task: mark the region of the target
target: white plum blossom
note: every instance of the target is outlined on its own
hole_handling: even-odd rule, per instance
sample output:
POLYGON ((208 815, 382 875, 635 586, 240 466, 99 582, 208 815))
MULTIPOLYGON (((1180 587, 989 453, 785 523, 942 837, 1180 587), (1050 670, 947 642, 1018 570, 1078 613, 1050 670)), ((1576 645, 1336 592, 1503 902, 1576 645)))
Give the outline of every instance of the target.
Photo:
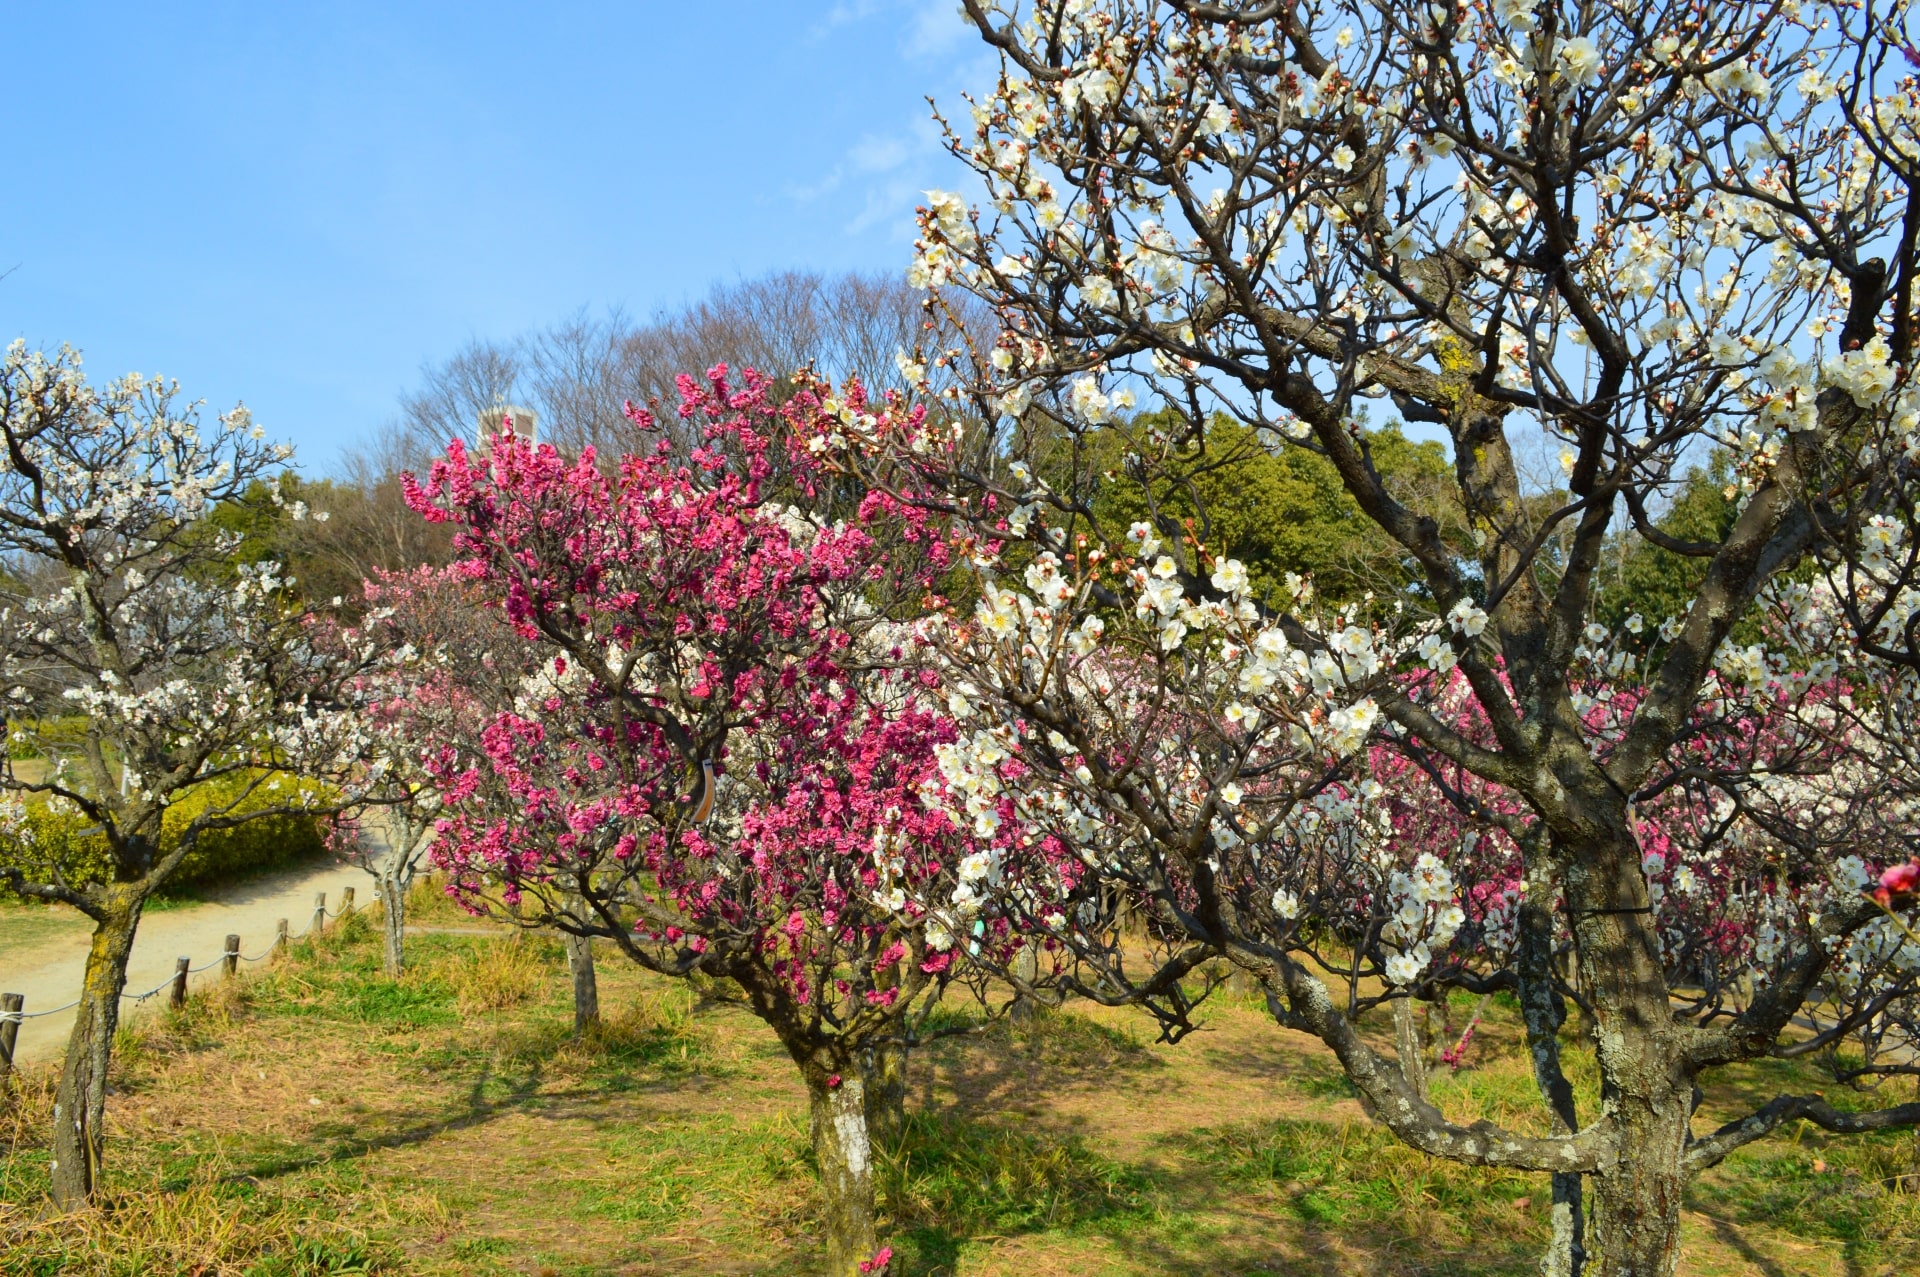
POLYGON ((1825 363, 1825 375, 1828 383, 1845 390, 1860 407, 1872 407, 1885 398, 1896 382, 1897 374, 1892 362, 1891 348, 1883 337, 1876 337, 1857 350, 1843 353, 1825 363))
POLYGON ((1561 42, 1555 49, 1555 57, 1569 82, 1578 87, 1584 87, 1597 79, 1602 68, 1602 58, 1599 50, 1591 39, 1581 36, 1561 42))
POLYGON ((1137 609, 1141 616, 1156 614, 1162 617, 1169 617, 1179 611, 1184 595, 1180 582, 1168 576, 1156 576, 1144 583, 1137 609))
POLYGON ((1533 31, 1537 25, 1537 18, 1535 12, 1537 0, 1494 0, 1494 11, 1498 18, 1514 31, 1524 33, 1533 31))
POLYGON ((1488 615, 1470 599, 1460 599, 1450 610, 1447 616, 1448 623, 1455 632, 1470 638, 1477 637, 1485 631, 1488 621, 1488 615))
POLYGON ((1088 422, 1096 424, 1108 420, 1111 400, 1101 391, 1098 381, 1090 376, 1075 379, 1069 397, 1074 412, 1088 422))
POLYGON ((1442 673, 1452 669, 1457 662, 1457 657, 1450 643, 1440 635, 1431 633, 1423 637, 1417 649, 1419 656, 1431 668, 1442 673))
POLYGON ((1226 559, 1211 576, 1211 583, 1215 589, 1234 597, 1238 597, 1246 593, 1250 588, 1249 577, 1243 565, 1236 559, 1226 559))
POLYGON ((1092 654, 1098 647, 1105 630, 1105 622, 1097 615, 1091 614, 1084 618, 1080 625, 1069 632, 1067 643, 1070 651, 1075 657, 1084 658, 1092 654))
POLYGON ((1233 125, 1232 111, 1223 103, 1216 102, 1210 104, 1201 114, 1195 131, 1202 137, 1217 136, 1226 133, 1233 125))
POLYGON ((1431 961, 1430 953, 1424 944, 1416 944, 1410 951, 1390 951, 1384 965, 1384 976, 1390 984, 1403 987, 1416 983, 1431 961))

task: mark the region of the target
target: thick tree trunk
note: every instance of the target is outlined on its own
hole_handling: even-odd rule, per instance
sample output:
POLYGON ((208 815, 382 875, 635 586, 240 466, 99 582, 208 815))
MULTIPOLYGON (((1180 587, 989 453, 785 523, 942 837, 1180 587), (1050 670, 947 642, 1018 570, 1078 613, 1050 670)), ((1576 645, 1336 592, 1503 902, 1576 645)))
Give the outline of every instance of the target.
POLYGON ((404 934, 407 884, 400 881, 397 875, 381 874, 379 884, 382 906, 383 962, 387 977, 397 979, 404 973, 404 934))
MULTIPOLYGON (((1574 1094, 1561 1066, 1558 1035, 1566 1016, 1565 1003, 1554 986, 1554 951, 1553 896, 1557 885, 1546 863, 1529 863, 1518 915, 1517 959, 1520 999, 1537 1086, 1551 1110, 1555 1134, 1571 1134, 1579 1128, 1574 1094)), ((1554 1173, 1551 1186, 1552 1236, 1541 1266, 1542 1277, 1582 1277, 1586 1259, 1581 1175, 1574 1173, 1554 1173)))
POLYGON ((1626 1097, 1619 1110, 1623 1156, 1610 1172, 1592 1177, 1592 1207, 1587 1277, 1669 1277, 1677 1271, 1680 1212, 1686 1179, 1681 1164, 1687 1135, 1690 1097, 1673 1097, 1665 1102, 1649 1102, 1646 1097, 1626 1097))
POLYGON ((889 1146, 899 1139, 904 1129, 904 1105, 907 1088, 908 1047, 895 1042, 869 1047, 864 1078, 865 1102, 870 1142, 877 1146, 889 1146))
POLYGON ((592 953, 592 942, 590 937, 566 934, 565 942, 574 995, 574 1031, 576 1036, 582 1036, 599 1023, 600 1017, 597 988, 597 980, 592 953))
POLYGON ((95 928, 85 970, 83 992, 69 1039, 56 1096, 50 1172, 53 1199, 62 1209, 73 1210, 89 1205, 98 1189, 104 1149, 104 1123, 109 1065, 131 948, 144 902, 144 896, 124 887, 109 890, 106 916, 95 928))
POLYGON ((1414 1012, 1414 1001, 1409 995, 1391 999, 1396 1039, 1396 1051, 1402 1073, 1409 1086, 1423 1101, 1429 1098, 1428 1072, 1425 1056, 1424 1034, 1414 1012))
MULTIPOLYGON (((1014 959, 1013 976, 1030 986, 1037 978, 1038 960, 1035 945, 1029 944, 1023 946, 1014 959)), ((1007 1012, 1012 1023, 1026 1023, 1033 1019, 1036 1008, 1032 999, 1024 995, 1018 995, 1007 1012)))
POLYGON ((1675 1037, 1671 1007, 1637 844, 1628 835, 1616 842, 1574 848, 1563 869, 1563 884, 1578 946, 1581 987, 1595 1014, 1595 1047, 1602 1080, 1602 1106, 1619 1128, 1619 1161, 1590 1177, 1587 1277, 1672 1277, 1677 1267, 1680 1212, 1686 1179, 1682 1161, 1690 1127, 1693 1093, 1675 1037))
POLYGON ((1449 992, 1442 990, 1433 1001, 1426 1004, 1423 1017, 1426 1040, 1429 1046, 1429 1064, 1439 1062, 1438 1051, 1444 1051, 1457 1040, 1449 992))
POLYGON ((872 1260, 878 1249, 865 1088, 859 1077, 850 1075, 819 1076, 809 1069, 812 1138, 825 1206, 826 1246, 825 1273, 830 1277, 859 1277, 861 1263, 872 1260))

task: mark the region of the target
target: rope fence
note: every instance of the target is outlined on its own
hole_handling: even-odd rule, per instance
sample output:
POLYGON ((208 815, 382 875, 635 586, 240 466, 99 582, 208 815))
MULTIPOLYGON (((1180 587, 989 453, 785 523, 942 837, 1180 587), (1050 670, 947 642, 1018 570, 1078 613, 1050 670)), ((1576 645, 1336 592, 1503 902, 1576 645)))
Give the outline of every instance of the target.
MULTIPOLYGON (((322 935, 328 922, 355 913, 354 887, 343 888, 338 909, 326 909, 326 893, 317 893, 311 922, 299 934, 289 932, 289 919, 277 919, 275 939, 260 953, 249 956, 241 953, 239 935, 228 934, 224 948, 217 958, 199 967, 192 966, 189 956, 178 957, 174 973, 162 983, 140 994, 122 992, 118 997, 139 1006, 164 992, 170 992, 171 1005, 177 1008, 186 1005, 188 977, 224 966, 227 977, 235 976, 240 962, 255 963, 285 952, 291 943, 322 935)), ((63 1014, 80 1006, 86 998, 78 998, 66 1004, 46 1010, 25 1011, 23 993, 0 992, 0 1083, 4 1083, 14 1066, 15 1046, 19 1029, 25 1021, 63 1014)))
POLYGON ((28 1013, 17 1010, 0 1011, 0 1023, 20 1023, 26 1020, 58 1014, 78 1006, 83 999, 77 999, 60 1007, 44 1011, 28 1013))

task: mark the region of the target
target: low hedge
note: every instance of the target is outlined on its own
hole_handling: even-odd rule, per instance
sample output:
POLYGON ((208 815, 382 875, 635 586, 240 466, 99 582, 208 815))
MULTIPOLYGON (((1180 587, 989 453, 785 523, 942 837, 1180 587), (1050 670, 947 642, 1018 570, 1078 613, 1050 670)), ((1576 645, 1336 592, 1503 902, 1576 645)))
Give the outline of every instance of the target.
POLYGON ((7 724, 6 755, 15 760, 41 759, 47 756, 41 746, 51 745, 57 753, 75 754, 87 739, 88 719, 83 714, 36 720, 17 720, 7 724))
MULTIPOLYGON (((317 853, 324 848, 324 835, 319 818, 295 813, 262 816, 235 827, 205 832, 165 886, 166 892, 222 880, 317 853)), ((22 836, 0 834, 0 865, 14 862, 34 878, 50 862, 57 864, 69 883, 105 882, 112 875, 105 837, 88 829, 93 823, 67 803, 34 803, 25 812, 27 847, 22 836)), ((210 807, 227 805, 253 778, 238 775, 196 786, 169 806, 163 822, 162 849, 172 849, 188 823, 210 807)), ((319 795, 324 788, 313 782, 281 778, 268 780, 240 802, 236 812, 243 813, 282 805, 291 786, 319 795)))

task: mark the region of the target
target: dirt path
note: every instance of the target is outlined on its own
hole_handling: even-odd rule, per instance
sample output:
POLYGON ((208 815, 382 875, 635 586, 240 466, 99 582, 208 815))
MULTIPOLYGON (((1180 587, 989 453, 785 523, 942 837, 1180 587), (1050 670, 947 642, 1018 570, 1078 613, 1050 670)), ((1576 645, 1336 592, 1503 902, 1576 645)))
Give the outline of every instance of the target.
MULTIPOLYGON (((188 956, 194 968, 217 962, 228 934, 239 934, 243 956, 264 952, 273 940, 277 919, 286 918, 296 936, 310 924, 315 893, 326 892, 330 909, 338 908, 342 887, 355 887, 358 907, 371 905, 373 878, 357 867, 324 862, 264 876, 209 893, 212 899, 146 913, 141 922, 129 968, 128 993, 144 993, 172 977, 178 956, 188 956)), ((0 991, 23 993, 26 1013, 64 1005, 79 995, 91 927, 77 914, 64 910, 72 926, 43 925, 46 934, 25 944, 0 946, 0 991)), ((52 1058, 61 1052, 72 1023, 71 1011, 26 1020, 21 1026, 15 1057, 23 1063, 52 1058)), ((191 979, 195 983, 220 978, 218 966, 191 979)), ((0 928, 8 925, 14 911, 0 917, 0 928)), ((133 1013, 134 1003, 124 1002, 123 1015, 133 1013)))

